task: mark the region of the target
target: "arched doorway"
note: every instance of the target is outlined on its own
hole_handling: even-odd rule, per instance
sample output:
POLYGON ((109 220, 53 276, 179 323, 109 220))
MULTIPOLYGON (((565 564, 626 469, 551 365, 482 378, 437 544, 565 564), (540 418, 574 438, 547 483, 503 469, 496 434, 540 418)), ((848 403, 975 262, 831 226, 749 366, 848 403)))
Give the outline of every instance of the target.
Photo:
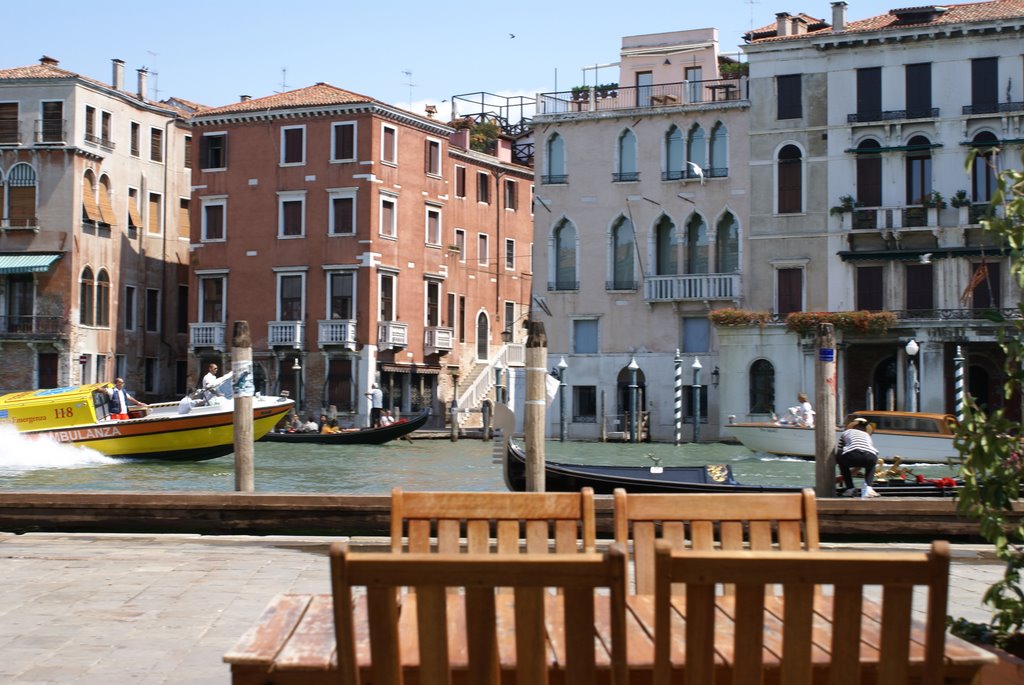
MULTIPOLYGON (((616 387, 616 415, 613 430, 628 432, 629 428, 630 397, 631 391, 631 372, 627 365, 621 368, 617 376, 616 387)), ((646 381, 644 371, 638 368, 636 372, 637 398, 637 410, 643 417, 646 404, 645 394, 646 390, 646 381)))
POLYGON ((487 360, 489 357, 489 321, 486 312, 479 312, 477 319, 476 329, 477 347, 477 356, 478 360, 487 360))
POLYGON ((872 374, 871 392, 874 409, 881 410, 893 409, 896 405, 897 389, 897 361, 896 356, 890 356, 883 359, 876 365, 872 374), (891 395, 892 401, 888 400, 891 395))

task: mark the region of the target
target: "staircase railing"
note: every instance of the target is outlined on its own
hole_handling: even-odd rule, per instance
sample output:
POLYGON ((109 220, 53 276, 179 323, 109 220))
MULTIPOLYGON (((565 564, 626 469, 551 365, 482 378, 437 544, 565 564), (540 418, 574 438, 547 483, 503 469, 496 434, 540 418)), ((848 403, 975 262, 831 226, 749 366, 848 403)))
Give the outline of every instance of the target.
POLYGON ((488 397, 495 384, 495 365, 499 362, 506 368, 512 365, 517 366, 523 364, 523 344, 504 344, 493 357, 480 364, 487 363, 470 382, 469 386, 458 396, 457 401, 460 425, 464 424, 468 412, 480 407, 484 399, 488 397))

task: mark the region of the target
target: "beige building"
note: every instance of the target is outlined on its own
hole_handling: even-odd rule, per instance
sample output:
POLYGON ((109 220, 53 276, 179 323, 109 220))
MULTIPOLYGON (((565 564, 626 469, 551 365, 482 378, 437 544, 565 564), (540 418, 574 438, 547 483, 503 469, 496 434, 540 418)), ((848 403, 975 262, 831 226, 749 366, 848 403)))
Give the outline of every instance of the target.
POLYGON ((190 198, 186 112, 177 105, 153 102, 146 96, 148 72, 140 68, 136 82, 126 85, 124 62, 114 59, 110 84, 63 69, 55 58, 43 57, 38 64, 0 70, 0 345, 5 363, 0 368, 0 391, 45 388, 124 377, 136 398, 168 400, 186 389, 188 211, 190 198))
MULTIPOLYGON (((536 118, 535 296, 543 306, 533 312, 545 323, 552 367, 565 357, 567 437, 581 439, 637 434, 658 440, 693 439, 695 413, 701 439, 718 438, 718 343, 707 316, 710 310, 741 305, 749 199, 747 143, 749 102, 743 66, 720 54, 715 28, 623 37, 616 83, 602 83, 595 69, 593 82, 564 92, 540 94, 536 118), (676 420, 677 365, 682 374, 681 428, 676 420), (695 360, 700 363, 698 410, 692 390, 695 360)), ((558 402, 549 413, 549 435, 558 434, 561 416, 558 402)))

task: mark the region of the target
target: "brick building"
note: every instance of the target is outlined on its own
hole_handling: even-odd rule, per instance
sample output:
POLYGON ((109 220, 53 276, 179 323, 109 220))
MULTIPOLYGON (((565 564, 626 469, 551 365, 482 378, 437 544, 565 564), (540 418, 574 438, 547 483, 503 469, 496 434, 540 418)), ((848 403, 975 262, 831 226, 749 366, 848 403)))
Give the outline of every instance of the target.
POLYGON ((500 333, 523 315, 530 292, 532 170, 511 162, 509 141, 498 139, 492 154, 470 150, 469 132, 321 82, 306 88, 201 111, 191 119, 194 158, 191 255, 190 348, 194 374, 211 361, 229 361, 233 321, 249 321, 258 391, 297 394, 302 414, 336 411, 346 423, 365 423, 368 406, 364 395, 376 381, 384 391, 386 405, 406 413, 429 405, 440 417, 455 394, 453 384, 470 381, 487 367, 481 363, 504 351, 500 333))

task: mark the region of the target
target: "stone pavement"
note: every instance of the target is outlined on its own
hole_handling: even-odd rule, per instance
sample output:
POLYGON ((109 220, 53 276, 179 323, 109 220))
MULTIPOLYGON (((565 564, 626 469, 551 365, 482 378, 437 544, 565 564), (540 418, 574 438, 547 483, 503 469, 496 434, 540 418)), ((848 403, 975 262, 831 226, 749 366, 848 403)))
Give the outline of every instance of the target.
MULTIPOLYGON (((19 685, 66 684, 227 685, 231 676, 221 657, 256 619, 274 593, 329 593, 327 548, 336 538, 318 537, 161 535, 0 533, 0 682, 19 685)), ((1001 576, 1002 570, 984 545, 955 545, 951 575, 950 614, 980 621, 989 618, 980 601, 984 588, 1001 576)), ((926 545, 894 544, 849 545, 844 543, 825 547, 848 549, 926 549, 926 545)), ((380 545, 382 539, 350 539, 355 544, 380 545)))

